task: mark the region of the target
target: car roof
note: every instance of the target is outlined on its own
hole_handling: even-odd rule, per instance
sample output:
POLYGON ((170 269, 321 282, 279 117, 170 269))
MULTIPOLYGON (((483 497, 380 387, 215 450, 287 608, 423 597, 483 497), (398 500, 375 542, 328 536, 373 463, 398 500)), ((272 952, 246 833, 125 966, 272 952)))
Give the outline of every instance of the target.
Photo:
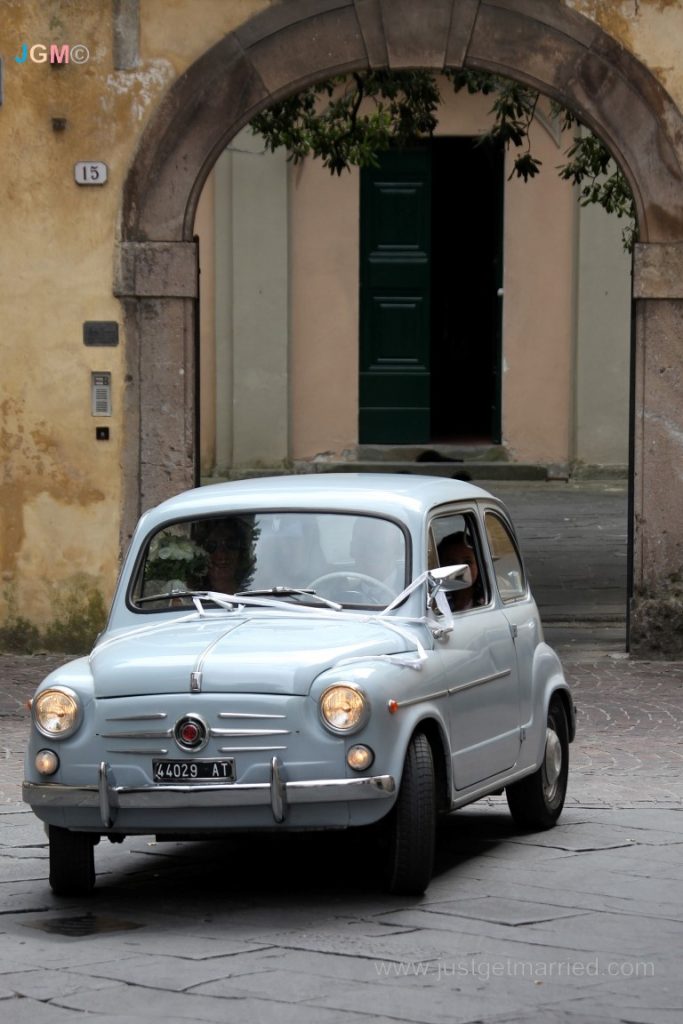
POLYGON ((364 511, 406 519, 443 503, 491 498, 488 492, 466 481, 414 474, 323 473, 262 477, 204 486, 180 494, 164 502, 148 513, 146 525, 174 518, 215 513, 222 511, 266 509, 321 509, 347 511, 364 511))

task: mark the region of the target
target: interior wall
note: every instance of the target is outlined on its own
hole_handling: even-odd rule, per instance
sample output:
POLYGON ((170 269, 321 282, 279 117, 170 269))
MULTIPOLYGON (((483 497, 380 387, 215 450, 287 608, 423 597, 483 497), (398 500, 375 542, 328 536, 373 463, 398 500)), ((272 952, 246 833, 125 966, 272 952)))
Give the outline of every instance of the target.
POLYGON ((200 340, 199 381, 201 400, 201 409, 199 439, 200 459, 200 473, 205 474, 211 472, 216 462, 216 407, 214 383, 216 379, 216 311, 214 246, 215 228, 215 177, 213 173, 207 181, 198 204, 195 222, 195 232, 199 239, 199 260, 200 266, 199 289, 200 316, 199 321, 200 340))
POLYGON ((629 392, 631 293, 631 255, 624 250, 622 236, 624 221, 608 214, 598 206, 580 207, 578 228, 577 273, 578 277, 577 306, 575 457, 578 462, 589 465, 598 464, 623 468, 629 464, 629 392))
MULTIPOLYGON (((289 297, 288 184, 286 155, 265 153, 261 140, 244 128, 221 155, 205 185, 198 212, 202 211, 206 193, 213 195, 213 223, 201 225, 202 278, 205 265, 211 264, 210 276, 215 282, 213 301, 201 291, 200 323, 202 375, 201 405, 203 474, 220 476, 231 468, 243 466, 281 466, 289 453, 289 297), (205 307, 209 303, 208 320, 213 322, 213 337, 208 323, 204 330, 205 307)), ((198 214, 196 228, 201 228, 198 214)))
POLYGON ((513 155, 508 152, 506 159, 503 302, 503 373, 502 396, 503 442, 513 460, 526 463, 565 464, 570 460, 573 422, 573 376, 574 314, 576 279, 574 249, 578 205, 571 185, 561 180, 554 169, 561 160, 562 146, 536 121, 530 133, 532 151, 542 162, 541 174, 527 183, 516 177, 510 180, 513 155))
POLYGON ((342 453, 357 444, 358 418, 359 219, 359 172, 354 168, 340 177, 334 176, 317 161, 308 159, 291 170, 291 203, 290 216, 292 359, 291 450, 293 458, 307 458, 326 453, 342 453))

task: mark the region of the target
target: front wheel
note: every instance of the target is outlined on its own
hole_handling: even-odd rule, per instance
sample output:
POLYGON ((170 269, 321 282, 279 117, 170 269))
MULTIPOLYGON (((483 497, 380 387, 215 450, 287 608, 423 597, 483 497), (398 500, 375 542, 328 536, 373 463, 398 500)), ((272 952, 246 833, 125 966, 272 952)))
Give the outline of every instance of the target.
POLYGON ((427 887, 432 877, 434 856, 436 824, 436 806, 433 756, 430 744, 424 733, 417 733, 412 737, 407 751, 399 793, 390 817, 389 880, 388 888, 391 892, 404 895, 421 895, 427 887))
POLYGON ((78 896, 87 895, 93 890, 95 883, 94 856, 94 847, 97 837, 89 833, 77 832, 51 825, 48 832, 49 838, 49 884, 56 896, 78 896))
POLYGON ((506 795, 509 808, 515 822, 525 828, 540 830, 552 827, 559 818, 564 804, 567 787, 569 755, 568 729, 566 713, 561 700, 555 699, 551 703, 548 713, 544 754, 541 766, 532 774, 506 788, 506 795))

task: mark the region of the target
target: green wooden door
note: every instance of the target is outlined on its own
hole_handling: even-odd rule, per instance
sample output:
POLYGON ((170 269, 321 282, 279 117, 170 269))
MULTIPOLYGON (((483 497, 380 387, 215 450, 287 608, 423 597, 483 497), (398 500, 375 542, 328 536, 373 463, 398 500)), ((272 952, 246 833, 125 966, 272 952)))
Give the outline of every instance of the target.
POLYGON ((379 168, 363 170, 361 181, 361 216, 359 438, 361 443, 424 443, 430 440, 430 384, 431 170, 430 151, 426 148, 422 150, 389 152, 382 156, 379 168))

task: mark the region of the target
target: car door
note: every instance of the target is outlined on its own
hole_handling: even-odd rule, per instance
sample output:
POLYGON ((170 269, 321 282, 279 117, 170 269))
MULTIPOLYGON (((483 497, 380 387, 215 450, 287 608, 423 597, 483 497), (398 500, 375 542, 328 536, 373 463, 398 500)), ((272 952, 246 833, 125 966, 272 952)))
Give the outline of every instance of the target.
POLYGON ((485 508, 484 513, 485 534, 491 561, 491 566, 503 613, 509 625, 516 650, 520 693, 520 722, 523 726, 532 718, 532 668, 535 651, 542 638, 542 633, 538 611, 529 589, 528 582, 512 525, 500 508, 485 508))
POLYGON ((472 588, 472 602, 463 602, 456 591, 449 596, 452 612, 452 629, 436 642, 444 684, 448 691, 448 713, 454 788, 460 791, 502 773, 514 765, 520 748, 519 682, 516 653, 509 623, 493 585, 478 518, 473 509, 435 515, 429 525, 429 564, 454 564, 449 559, 455 556, 464 561, 467 553, 456 545, 465 543, 474 555, 477 577, 472 588))

